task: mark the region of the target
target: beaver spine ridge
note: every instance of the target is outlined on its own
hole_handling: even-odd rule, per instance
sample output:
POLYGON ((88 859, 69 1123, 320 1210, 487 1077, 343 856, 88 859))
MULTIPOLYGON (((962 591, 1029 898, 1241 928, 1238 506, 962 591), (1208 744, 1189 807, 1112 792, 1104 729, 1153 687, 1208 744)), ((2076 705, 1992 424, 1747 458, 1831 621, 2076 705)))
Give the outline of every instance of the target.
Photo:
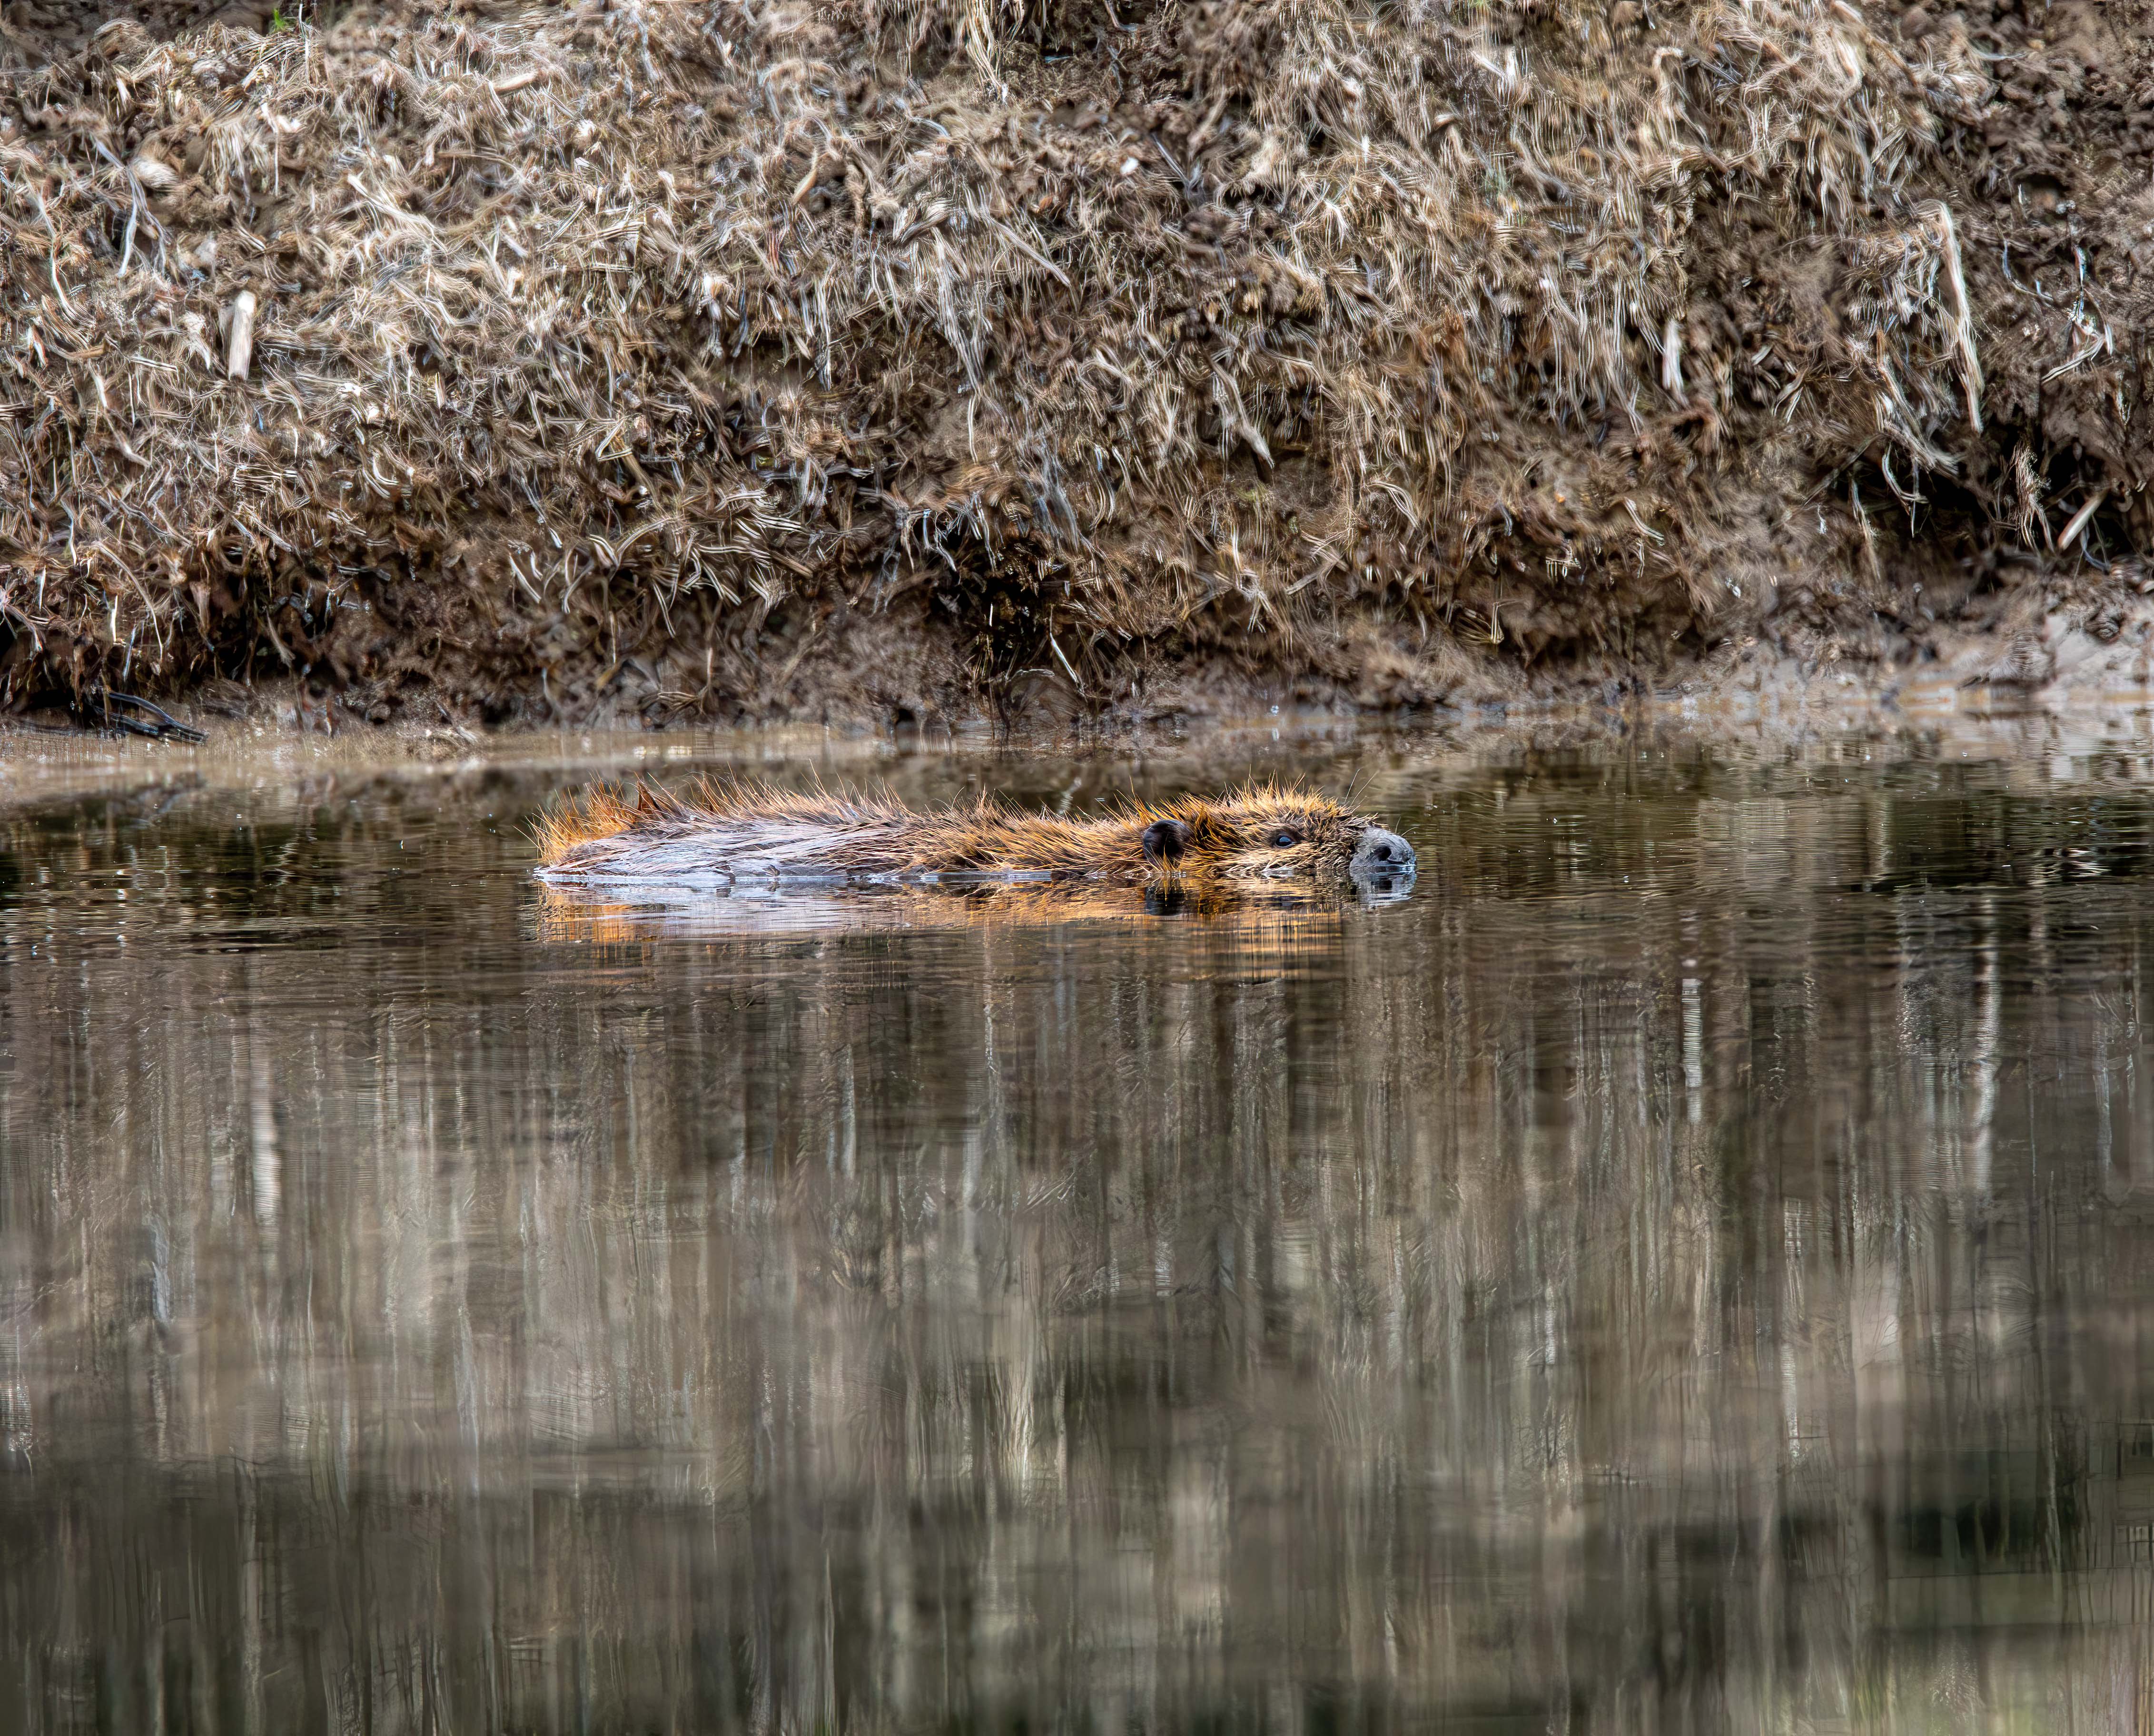
POLYGON ((1415 855, 1405 840, 1316 793, 1268 784, 1215 799, 1184 798, 1162 804, 1136 804, 1102 818, 1080 820, 1018 811, 995 799, 922 812, 884 798, 822 789, 796 794, 757 784, 703 782, 686 795, 600 788, 539 822, 540 878, 558 886, 630 881, 715 886, 744 880, 809 879, 926 883, 947 878, 1273 879, 1327 874, 1400 878, 1413 874, 1415 855))

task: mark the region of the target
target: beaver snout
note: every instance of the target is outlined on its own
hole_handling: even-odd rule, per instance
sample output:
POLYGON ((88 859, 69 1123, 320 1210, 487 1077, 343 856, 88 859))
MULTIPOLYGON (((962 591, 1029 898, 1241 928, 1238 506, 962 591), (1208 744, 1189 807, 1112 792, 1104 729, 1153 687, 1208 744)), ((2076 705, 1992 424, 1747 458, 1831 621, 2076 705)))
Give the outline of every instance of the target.
POLYGON ((1350 871, 1355 876, 1411 876, 1416 871, 1416 855, 1411 846, 1402 836, 1372 825, 1364 831, 1350 864, 1350 871))

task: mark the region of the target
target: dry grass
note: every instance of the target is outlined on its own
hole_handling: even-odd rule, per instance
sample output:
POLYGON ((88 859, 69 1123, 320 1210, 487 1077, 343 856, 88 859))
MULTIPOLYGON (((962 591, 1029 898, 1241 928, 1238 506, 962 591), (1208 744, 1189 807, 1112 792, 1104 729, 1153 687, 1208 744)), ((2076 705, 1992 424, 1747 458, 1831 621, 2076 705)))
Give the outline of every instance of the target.
POLYGON ((1146 654, 1204 649, 1342 673, 1357 621, 1412 666, 1434 638, 1532 658, 1546 651, 1638 656, 1684 633, 1709 642, 1762 614, 1758 580, 1834 569, 1882 606, 1887 561, 1937 489, 2041 549, 2099 485, 2116 491, 2110 536, 2141 479, 2121 375, 2131 316, 2100 237, 2053 235, 2040 295, 2001 276, 1998 226, 2041 215, 1971 207, 1996 69, 1962 21, 1910 42, 1840 0, 1702 0, 1687 7, 1250 0, 1115 8, 587 0, 584 5, 427 8, 263 36, 217 26, 163 43, 124 23, 61 56, 23 42, 0 85, 0 634, 1 699, 61 677, 169 687, 210 671, 293 666, 371 697, 453 666, 565 702, 600 692, 638 653, 667 707, 708 708, 753 679, 782 688, 833 614, 915 610, 952 634, 983 685, 1037 673, 1096 699, 1146 654), (231 323, 244 294, 256 304, 245 377, 234 377, 231 323), (767 665, 767 625, 790 608, 794 651, 767 665))

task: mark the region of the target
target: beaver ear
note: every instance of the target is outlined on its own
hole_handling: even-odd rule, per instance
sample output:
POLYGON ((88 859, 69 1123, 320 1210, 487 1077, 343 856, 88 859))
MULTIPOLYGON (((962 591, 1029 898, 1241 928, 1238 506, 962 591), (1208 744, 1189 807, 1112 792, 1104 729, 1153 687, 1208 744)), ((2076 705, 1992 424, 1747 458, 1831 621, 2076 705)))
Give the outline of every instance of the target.
POLYGON ((1178 860, 1187 849, 1192 833, 1189 825, 1178 819, 1161 819, 1150 825, 1141 835, 1141 846, 1146 860, 1156 864, 1170 864, 1178 860))

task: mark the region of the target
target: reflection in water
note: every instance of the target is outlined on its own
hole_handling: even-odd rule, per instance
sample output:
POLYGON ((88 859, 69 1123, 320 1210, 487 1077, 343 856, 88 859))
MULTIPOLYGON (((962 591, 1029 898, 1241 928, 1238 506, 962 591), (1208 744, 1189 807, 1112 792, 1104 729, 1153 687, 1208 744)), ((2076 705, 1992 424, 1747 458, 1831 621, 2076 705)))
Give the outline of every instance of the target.
MULTIPOLYGON (((1364 758, 1360 799, 1421 851, 1420 886, 1402 902, 1210 911, 941 896, 765 912, 550 903, 527 878, 538 774, 119 798, 0 815, 0 1699, 28 1728, 390 1729, 1459 1725, 1488 1729, 2147 1728, 2154 1720, 2153 1115, 2141 1020, 2154 800, 2131 781, 1830 752, 1773 765, 1612 743, 1553 754, 1513 743, 1467 757, 1364 758)), ((988 772, 1088 792, 1113 768, 1023 763, 988 772)), ((983 764, 928 758, 900 768, 931 796, 983 764)))
POLYGON ((1089 922, 1132 922, 1159 917, 1201 918, 1243 933, 1312 924, 1335 930, 1339 916, 1350 907, 1370 911, 1406 900, 1416 885, 1412 875, 1376 874, 1335 887, 1291 881, 1224 881, 1151 884, 949 879, 932 884, 750 884, 689 891, 647 882, 545 888, 538 900, 538 932, 549 941, 631 941, 666 936, 767 937, 810 931, 860 932, 955 927, 1066 927, 1089 922))

